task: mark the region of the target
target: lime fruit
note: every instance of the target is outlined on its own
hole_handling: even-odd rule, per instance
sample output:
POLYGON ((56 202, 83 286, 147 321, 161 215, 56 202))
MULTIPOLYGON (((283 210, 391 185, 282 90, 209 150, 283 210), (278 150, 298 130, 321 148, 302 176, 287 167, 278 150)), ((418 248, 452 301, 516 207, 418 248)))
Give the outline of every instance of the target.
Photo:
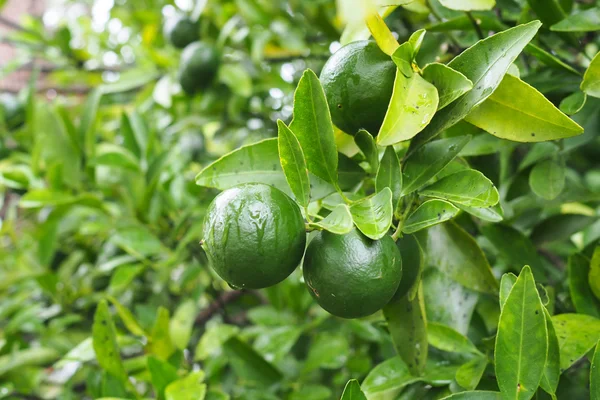
POLYGON ((327 99, 333 123, 344 132, 354 135, 360 129, 365 129, 374 136, 378 133, 385 116, 392 93, 395 76, 396 67, 390 57, 381 51, 375 42, 367 41, 356 41, 343 46, 329 58, 322 70, 320 77, 327 99))
POLYGON ((179 81, 183 90, 188 94, 192 94, 209 86, 213 80, 217 72, 220 62, 220 57, 216 48, 209 44, 201 42, 195 42, 188 45, 182 52, 179 69, 179 81))
POLYGON ((218 275, 234 287, 258 289, 275 285, 289 276, 300 263, 305 249, 306 237, 304 220, 298 205, 289 197, 279 190, 268 185, 256 183, 242 185, 225 190, 216 197, 208 208, 203 229, 203 247, 213 268, 218 275))
POLYGON ((402 276, 402 261, 400 252, 390 236, 386 236, 380 240, 371 240, 355 229, 348 234, 338 235, 325 231, 319 232, 310 243, 305 254, 303 268, 305 281, 311 293, 321 307, 333 315, 344 318, 357 318, 370 315, 384 307, 396 292, 402 276))
POLYGON ((191 43, 199 39, 199 28, 197 23, 186 17, 180 16, 175 16, 166 20, 162 30, 165 37, 174 47, 182 49, 191 43))

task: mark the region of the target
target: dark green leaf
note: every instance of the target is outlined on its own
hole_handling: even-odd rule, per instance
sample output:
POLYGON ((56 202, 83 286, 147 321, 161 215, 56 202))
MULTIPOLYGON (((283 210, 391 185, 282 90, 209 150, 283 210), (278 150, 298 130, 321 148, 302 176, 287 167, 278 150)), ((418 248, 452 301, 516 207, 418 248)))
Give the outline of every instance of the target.
POLYGON ((310 203, 310 184, 308 172, 302 149, 299 142, 293 132, 280 120, 277 121, 278 129, 278 147, 280 163, 285 175, 287 181, 291 190, 299 204, 305 207, 310 203))
POLYGON ((402 228, 402 232, 407 233, 413 233, 437 224, 442 223, 454 217, 458 213, 459 209, 449 202, 441 200, 434 199, 426 201, 422 204, 413 212, 409 216, 406 220, 402 228))
POLYGON ((594 296, 589 283, 590 267, 590 261, 583 254, 572 254, 568 260, 568 280, 571 299, 576 311, 581 314, 586 314, 595 317, 600 317, 600 305, 594 296))
POLYGON ((127 378, 120 356, 119 348, 117 343, 115 326, 110 313, 106 300, 101 300, 97 307, 94 317, 94 322, 92 328, 93 346, 97 361, 102 368, 115 377, 123 381, 127 378))
POLYGON ((367 400, 366 395, 361 391, 360 385, 356 379, 352 379, 347 382, 340 400, 367 400))
POLYGON ((592 292, 595 295, 596 299, 600 299, 600 246, 595 248, 589 267, 588 281, 592 292))
POLYGON ((234 336, 227 340, 223 345, 224 352, 228 356, 234 370, 239 377, 265 387, 270 386, 280 381, 281 377, 281 373, 257 353, 248 345, 234 336))
POLYGON ((438 63, 430 63, 423 70, 423 78, 432 84, 437 88, 439 99, 438 110, 444 108, 458 98, 472 89, 473 83, 461 73, 453 69, 446 65, 438 63))
POLYGON ((547 200, 552 200, 558 196, 562 191, 565 185, 565 167, 563 163, 556 159, 549 159, 536 164, 532 170, 529 177, 529 183, 532 190, 535 194, 547 200))
POLYGON ((370 165, 372 171, 377 171, 379 167, 379 157, 378 150, 377 146, 373 137, 370 133, 363 129, 360 129, 354 137, 355 142, 365 156, 367 161, 370 165))
POLYGON ((568 115, 573 115, 579 112, 585 105, 587 99, 587 95, 581 91, 577 91, 562 100, 559 107, 562 112, 568 115))
POLYGON ((397 207, 401 196, 402 188, 402 175, 400 163, 397 154, 392 146, 387 146, 380 163, 375 182, 376 189, 379 193, 387 186, 392 192, 392 205, 395 210, 397 207))
POLYGON ((560 356, 558 339, 552 323, 552 319, 550 314, 546 308, 544 308, 544 314, 546 322, 548 334, 548 353, 544 373, 541 380, 540 385, 548 394, 555 394, 558 386, 560 375, 560 362, 559 358, 560 356))
POLYGON ((445 397, 441 400, 503 400, 501 393, 497 392, 485 391, 471 391, 467 392, 464 392, 451 395, 452 396, 445 397))
POLYGON ((534 227, 530 237, 534 244, 538 244, 556 241, 566 238, 582 230, 589 225, 596 221, 596 218, 584 215, 574 214, 559 214, 542 221, 534 227))

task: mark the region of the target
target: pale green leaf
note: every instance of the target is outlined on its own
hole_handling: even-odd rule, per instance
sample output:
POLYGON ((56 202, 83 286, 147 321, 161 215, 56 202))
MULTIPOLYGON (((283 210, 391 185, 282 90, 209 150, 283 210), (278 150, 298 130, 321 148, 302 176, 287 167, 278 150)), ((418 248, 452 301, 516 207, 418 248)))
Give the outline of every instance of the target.
POLYGON ((183 350, 186 348, 189 342, 196 317, 197 309, 195 302, 191 299, 183 302, 178 306, 174 313, 173 318, 171 318, 169 325, 169 332, 171 340, 178 349, 183 350))
POLYGON ((495 5, 495 0, 440 0, 440 3, 445 7, 453 10, 462 11, 477 11, 488 10, 492 9, 495 5))
POLYGON ((476 354, 480 353, 473 343, 466 337, 449 326, 439 323, 430 321, 427 325, 427 331, 428 341, 430 345, 438 349, 449 352, 462 353, 471 353, 476 354))
POLYGON ((409 215, 404 224, 402 230, 403 233, 412 233, 446 221, 454 217, 458 213, 459 209, 452 204, 444 200, 432 199, 425 202, 409 215))
POLYGON ((202 383, 204 376, 204 372, 200 371, 192 372, 185 377, 177 380, 168 385, 165 390, 165 400, 204 400, 206 393, 206 384, 202 383))
POLYGON ((488 364, 488 360, 487 356, 479 356, 469 361, 464 364, 457 370, 456 375, 456 380, 459 385, 467 390, 474 390, 479 383, 488 364))
POLYGON ((559 109, 564 113, 568 115, 573 115, 579 112, 584 107, 587 100, 587 94, 581 91, 577 91, 566 97, 560 102, 559 109))
POLYGON ((589 267, 588 281, 592 292, 597 299, 600 299, 600 246, 595 248, 589 267))
POLYGON ((107 296, 107 299, 112 303, 115 308, 117 313, 125 326, 132 334, 139 336, 146 336, 146 332, 139 324, 135 318, 131 311, 124 306, 115 298, 111 296, 107 296))
POLYGON ((592 7, 588 9, 569 16, 561 21, 549 27, 552 31, 563 32, 591 32, 600 30, 600 9, 597 7, 592 7))
POLYGON ((446 65, 438 63, 430 63, 423 70, 423 78, 432 84, 437 88, 439 99, 438 110, 444 108, 458 98, 472 89, 473 83, 461 73, 453 69, 446 65))
POLYGON ((558 386, 560 375, 560 355, 558 339, 553 325, 551 315, 545 307, 544 310, 544 314, 546 322, 548 334, 548 353, 544 372, 540 384, 541 388, 551 395, 555 394, 558 386))
POLYGON ((517 276, 512 273, 504 273, 501 279, 500 286, 499 301, 501 310, 504 306, 509 294, 517 280, 517 276))
POLYGON ((557 159, 548 159, 536 164, 529 175, 529 184, 533 192, 537 195, 547 200, 553 200, 561 193, 565 185, 565 165, 557 159))
POLYGON ((160 306, 157 311, 156 319, 149 338, 147 347, 149 353, 154 354, 158 359, 167 360, 172 355, 175 350, 175 348, 171 340, 170 334, 169 332, 170 318, 168 309, 160 306))
MULTIPOLYGON (((590 96, 600 98, 600 51, 593 59, 585 72, 583 80, 580 87, 583 92, 590 96)), ((600 28, 600 11, 598 15, 599 21, 599 30, 600 28)))
POLYGON ((387 187, 378 193, 363 199, 351 205, 350 209, 354 222, 359 230, 366 236, 374 240, 380 239, 387 233, 391 225, 393 216, 392 199, 392 191, 387 187))
POLYGON ((447 176, 420 190, 420 194, 426 196, 435 197, 472 207, 489 207, 498 203, 499 199, 499 195, 497 190, 489 179, 479 171, 471 169, 466 169, 447 176))
POLYGON ((320 221, 314 223, 314 225, 318 226, 330 232, 337 234, 344 234, 348 233, 352 230, 354 225, 352 216, 350 210, 346 204, 340 204, 335 207, 327 217, 320 221))
POLYGON ((298 140, 292 131, 287 127, 283 121, 277 120, 278 132, 278 147, 280 163, 289 186, 299 204, 305 207, 310 203, 310 184, 308 172, 302 149, 298 140))
POLYGON ((454 394, 450 396, 445 397, 441 400, 503 400, 501 393, 497 392, 485 391, 470 391, 464 392, 454 394))

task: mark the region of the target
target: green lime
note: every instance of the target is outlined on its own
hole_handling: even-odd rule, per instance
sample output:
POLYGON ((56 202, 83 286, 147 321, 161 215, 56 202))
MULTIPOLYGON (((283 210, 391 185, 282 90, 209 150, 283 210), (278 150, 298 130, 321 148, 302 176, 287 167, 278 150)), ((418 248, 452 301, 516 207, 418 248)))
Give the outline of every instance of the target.
POLYGON ((390 57, 381 51, 375 42, 367 41, 356 41, 345 45, 332 55, 323 67, 320 78, 326 95, 333 123, 344 132, 354 135, 360 129, 365 129, 374 136, 378 133, 385 116, 392 93, 396 67, 390 57))
POLYGON ((174 47, 182 49, 191 43, 199 39, 199 27, 197 23, 186 17, 180 16, 175 16, 166 20, 163 29, 163 33, 165 37, 174 47))
POLYGON ((220 63, 220 57, 216 48, 209 44, 201 42, 195 42, 188 45, 182 52, 179 69, 179 79, 182 89, 188 94, 192 94, 209 86, 215 77, 220 63))
POLYGON ((3 116, 6 127, 10 130, 15 129, 22 125, 25 121, 25 109, 23 105, 19 99, 15 96, 9 93, 5 93, 0 95, 0 116, 3 116))
POLYGON ((299 207, 291 198, 279 190, 268 185, 256 183, 250 183, 228 189, 219 194, 209 206, 205 219, 203 231, 204 248, 212 267, 218 275, 234 287, 259 289, 271 286, 282 281, 291 274, 301 261, 306 243, 305 224, 299 207))
POLYGON ((399 286, 392 300, 395 301, 401 298, 407 294, 417 280, 421 271, 423 260, 420 247, 414 235, 405 234, 405 235, 397 240, 396 245, 401 253, 403 272, 402 278, 399 286))
POLYGON ((391 237, 387 236, 378 241, 370 240, 356 229, 345 235, 338 235, 325 231, 319 232, 310 243, 305 254, 303 268, 305 281, 312 295, 325 310, 334 315, 345 318, 355 318, 367 316, 379 310, 388 303, 398 288, 402 275, 402 261, 400 252, 391 237))

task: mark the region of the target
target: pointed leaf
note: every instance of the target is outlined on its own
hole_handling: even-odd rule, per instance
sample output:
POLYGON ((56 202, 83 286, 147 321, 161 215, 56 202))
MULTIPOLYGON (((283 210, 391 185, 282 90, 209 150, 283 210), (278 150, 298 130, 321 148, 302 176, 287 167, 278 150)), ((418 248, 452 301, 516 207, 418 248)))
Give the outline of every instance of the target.
POLYGON ((381 191, 387 186, 392 192, 392 200, 393 208, 396 209, 400 200, 402 188, 402 175, 400 162, 396 153, 392 146, 388 146, 385 151, 379 165, 376 176, 375 185, 377 192, 381 191))
POLYGON ((374 240, 380 239, 387 233, 391 226, 393 214, 392 201, 392 191, 388 188, 384 188, 381 192, 363 199, 358 202, 351 205, 350 209, 354 222, 359 230, 366 236, 374 240))
POLYGON ((449 202, 442 200, 433 199, 426 201, 417 208, 407 219, 402 229, 402 233, 412 233, 446 221, 454 217, 458 213, 459 209, 449 202))
POLYGON ((530 40, 534 37, 541 25, 540 21, 533 21, 526 24, 517 26, 489 37, 476 43, 451 61, 448 66, 461 73, 473 83, 473 89, 448 106, 438 112, 424 131, 411 144, 411 153, 444 130, 462 120, 476 106, 480 104, 491 95, 501 82, 507 70, 530 40))
POLYGON ((549 27, 552 31, 563 32, 591 32, 600 30, 600 9, 597 7, 592 7, 588 9, 569 16, 561 21, 549 27))
POLYGON ((497 392, 485 391, 471 391, 465 392, 457 393, 447 397, 445 397, 441 400, 502 400, 501 393, 497 392))
POLYGON ((495 0, 440 0, 440 4, 447 8, 454 10, 461 11, 475 11, 488 10, 492 9, 495 5, 495 0))
POLYGON ((192 372, 185 377, 177 380, 168 385, 165 390, 165 400, 204 400, 206 393, 206 384, 202 383, 204 376, 204 372, 200 371, 192 372))
POLYGON ((196 316, 197 310, 196 304, 193 300, 189 299, 180 304, 175 311, 173 317, 170 321, 169 326, 169 334, 173 343, 178 349, 182 350, 186 349, 189 343, 191 336, 196 316))
POLYGON ((545 367, 548 348, 548 335, 544 313, 544 308, 536 288, 534 279, 529 267, 525 266, 522 270, 506 301, 501 313, 495 347, 495 369, 499 387, 506 399, 529 399, 533 397, 540 383, 545 367))
POLYGON ((536 195, 548 200, 553 200, 561 193, 565 185, 565 165, 557 159, 548 159, 536 164, 529 175, 529 184, 532 190, 536 195))
MULTIPOLYGON (((582 91, 590 96, 600 98, 600 52, 595 56, 585 72, 583 80, 580 87, 582 91)), ((598 16, 599 20, 599 26, 600 24, 600 11, 598 16)))
POLYGON ((139 324, 130 310, 125 307, 112 296, 107 296, 107 299, 113 304, 115 308, 117 313, 125 326, 132 334, 139 336, 145 336, 147 335, 145 331, 139 324))
POLYGON ((409 78, 414 75, 413 66, 412 67, 414 56, 414 50, 410 42, 405 42, 400 45, 394 52, 392 55, 392 59, 397 67, 397 71, 401 73, 404 77, 409 78))
POLYGON ((497 190, 491 181, 480 172, 472 169, 466 169, 447 176, 420 190, 420 194, 426 196, 435 197, 472 207, 489 207, 498 203, 499 199, 499 195, 497 190))
POLYGON ((308 206, 310 199, 310 185, 308 171, 301 146, 293 132, 280 120, 277 121, 278 129, 278 146, 280 163, 289 186, 295 198, 301 206, 308 206))
POLYGON ((432 84, 437 88, 439 99, 438 110, 444 108, 458 98, 472 89, 473 83, 461 73, 453 69, 446 65, 438 63, 430 63, 423 70, 423 78, 432 84))
POLYGON ((596 299, 600 299, 600 246, 597 246, 594 251, 592 258, 589 265, 589 270, 588 279, 589 285, 596 299))
POLYGON ((456 376, 456 380, 459 385, 464 388, 468 390, 474 390, 479 383, 487 366, 488 362, 487 356, 481 356, 473 359, 462 365, 457 371, 456 376))
POLYGON ((590 286, 590 262, 588 258, 581 254, 576 253, 570 256, 568 260, 568 280, 570 297, 577 313, 589 315, 595 317, 600 317, 600 305, 594 295, 590 286))
POLYGON ((473 343, 466 337, 452 328, 443 324, 435 322, 428 322, 427 327, 427 331, 428 341, 430 345, 438 349, 449 352, 462 353, 471 353, 476 354, 480 353, 473 343))
POLYGON ((229 359, 235 372, 239 377, 262 386, 267 387, 273 385, 281 380, 281 373, 271 364, 262 357, 249 345, 234 336, 226 341, 223 346, 223 350, 229 359))
POLYGON ((592 360, 592 363, 590 369, 590 400, 600 400, 600 341, 596 346, 592 360))
POLYGON ((501 310, 505 304, 509 294, 517 280, 517 276, 512 273, 504 273, 501 279, 500 286, 500 292, 499 296, 500 306, 501 310))
POLYGON ((352 379, 347 382, 340 400, 367 400, 366 395, 361 391, 360 385, 356 379, 352 379))
POLYGON ((162 360, 167 360, 172 355, 175 350, 171 340, 169 331, 170 319, 168 309, 160 306, 157 311, 156 319, 148 343, 148 351, 153 354, 158 358, 162 360))
POLYGON ((552 322, 558 339, 560 352, 560 363, 561 371, 566 370, 584 356, 595 346, 597 341, 600 336, 600 320, 590 316, 579 314, 560 314, 552 317, 552 322))
POLYGON ((558 386, 560 375, 559 345, 555 330, 553 325, 551 316, 546 308, 544 308, 544 314, 546 322, 548 334, 548 353, 545 367, 541 382, 540 383, 541 388, 551 395, 555 394, 558 386))
POLYGON ((492 207, 484 207, 486 208, 464 206, 460 204, 456 204, 458 208, 472 215, 485 221, 494 222, 499 222, 503 220, 503 211, 499 203, 492 207))
POLYGON ((578 113, 584 107, 587 100, 587 96, 585 92, 577 91, 567 97, 563 99, 560 103, 559 108, 562 112, 568 115, 573 115, 578 113))
POLYGON ((421 147, 408 157, 404 163, 403 170, 403 195, 409 194, 425 185, 429 180, 435 176, 449 163, 454 159, 471 138, 470 136, 460 136, 458 137, 436 140, 421 147))
POLYGON ((583 128, 563 113, 557 108, 536 89, 518 78, 507 74, 494 92, 488 99, 473 110, 464 120, 498 137, 519 142, 538 142, 566 138, 578 135, 583 132, 583 128))
POLYGON ((303 74, 294 93, 294 102, 293 119, 290 126, 301 145, 305 157, 308 170, 322 179, 334 185, 338 182, 337 168, 338 164, 337 150, 335 144, 333 126, 325 94, 318 78, 312 70, 308 69, 303 74))
POLYGON ((352 230, 354 225, 352 216, 350 210, 346 204, 340 204, 336 206, 326 218, 318 222, 314 223, 314 225, 318 226, 330 232, 340 235, 348 233, 352 230))
POLYGON ((548 66, 556 69, 560 69, 580 76, 579 72, 556 56, 539 47, 532 43, 530 43, 525 47, 525 52, 532 55, 538 59, 539 61, 548 66))
POLYGON ((420 29, 416 31, 409 37, 408 43, 410 43, 413 50, 413 54, 412 58, 414 59, 418 54, 420 50, 422 44, 426 33, 426 29, 420 29))
POLYGON ((123 381, 127 378, 127 376, 120 357, 120 353, 116 336, 116 329, 109 310, 107 300, 100 300, 94 316, 94 320, 92 328, 93 347, 99 365, 103 369, 115 377, 123 381))
POLYGON ((427 324, 427 319, 425 313, 425 307, 422 292, 422 288, 420 288, 415 299, 411 301, 407 295, 395 302, 392 302, 383 308, 383 313, 388 325, 394 347, 399 355, 406 364, 410 372, 415 376, 420 376, 424 372, 428 351, 427 324))
POLYGON ((372 171, 377 171, 379 167, 379 157, 378 150, 377 146, 373 137, 370 133, 365 130, 361 129, 357 133, 354 137, 355 142, 365 156, 368 163, 370 164, 372 171))
POLYGON ((377 137, 377 143, 382 146, 386 146, 410 139, 422 130, 430 122, 436 111, 438 106, 438 95, 436 87, 424 79, 418 74, 413 74, 408 78, 397 69, 394 84, 393 93, 383 122, 377 137))

